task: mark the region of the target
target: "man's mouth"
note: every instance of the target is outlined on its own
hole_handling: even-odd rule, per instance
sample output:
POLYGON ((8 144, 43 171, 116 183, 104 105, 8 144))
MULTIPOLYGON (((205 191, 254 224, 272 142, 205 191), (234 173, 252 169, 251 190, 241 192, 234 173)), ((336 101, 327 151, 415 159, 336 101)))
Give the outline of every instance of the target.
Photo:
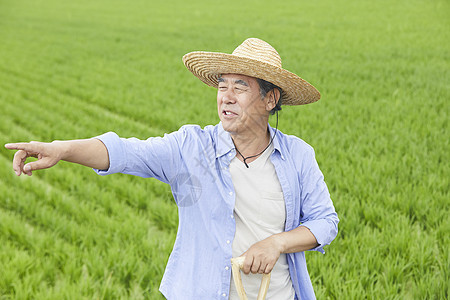
POLYGON ((227 110, 223 110, 222 113, 223 115, 228 116, 237 116, 237 114, 231 111, 227 110))

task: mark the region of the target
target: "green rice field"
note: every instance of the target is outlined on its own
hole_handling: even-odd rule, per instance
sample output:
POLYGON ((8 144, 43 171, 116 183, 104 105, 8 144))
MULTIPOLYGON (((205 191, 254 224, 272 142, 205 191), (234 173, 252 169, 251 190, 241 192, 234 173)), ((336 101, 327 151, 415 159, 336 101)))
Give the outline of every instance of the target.
MULTIPOLYGON (((314 147, 340 219, 339 234, 324 254, 307 252, 308 269, 318 299, 449 299, 450 250, 449 185, 450 156, 448 119, 450 94, 450 2, 445 0, 352 1, 348 0, 225 1, 93 0, 64 1, 48 0, 0 0, 0 144, 23 141, 45 141, 88 138, 112 130, 124 137, 148 138, 176 130, 184 124, 217 124, 215 89, 204 85, 184 67, 181 58, 187 52, 199 50, 230 52, 248 37, 259 37, 274 46, 282 57, 284 67, 312 83, 323 95, 319 102, 304 106, 283 108, 280 114, 279 130, 298 136, 314 147)), ((12 167, 13 151, 0 148, 0 299, 163 299, 158 289, 177 231, 177 209, 168 186, 155 180, 119 174, 102 177, 87 168, 63 162, 49 170, 36 171, 33 176, 15 176, 12 167)))

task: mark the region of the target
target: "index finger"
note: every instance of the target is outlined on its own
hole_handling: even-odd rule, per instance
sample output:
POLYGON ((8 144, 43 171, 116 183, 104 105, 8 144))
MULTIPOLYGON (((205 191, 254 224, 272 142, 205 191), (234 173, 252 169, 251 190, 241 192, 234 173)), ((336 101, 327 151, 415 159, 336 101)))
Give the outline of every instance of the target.
POLYGON ((35 151, 37 150, 36 146, 37 146, 36 144, 26 143, 7 143, 9 144, 5 144, 4 147, 11 150, 20 150, 31 151, 35 151))
POLYGON ((249 274, 253 265, 254 261, 254 257, 252 256, 247 256, 249 255, 245 256, 244 261, 241 268, 242 270, 245 274, 249 274))

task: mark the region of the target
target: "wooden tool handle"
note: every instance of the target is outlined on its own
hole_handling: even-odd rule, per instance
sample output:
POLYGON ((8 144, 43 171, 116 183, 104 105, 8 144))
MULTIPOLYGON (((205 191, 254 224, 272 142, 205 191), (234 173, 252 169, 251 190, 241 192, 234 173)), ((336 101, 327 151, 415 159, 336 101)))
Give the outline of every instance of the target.
MULTIPOLYGON (((243 268, 243 264, 246 257, 237 257, 231 259, 233 279, 240 299, 243 300, 248 300, 248 299, 243 286, 242 281, 240 270, 243 268)), ((270 281, 271 273, 263 274, 257 300, 264 300, 266 296, 268 289, 270 281)))

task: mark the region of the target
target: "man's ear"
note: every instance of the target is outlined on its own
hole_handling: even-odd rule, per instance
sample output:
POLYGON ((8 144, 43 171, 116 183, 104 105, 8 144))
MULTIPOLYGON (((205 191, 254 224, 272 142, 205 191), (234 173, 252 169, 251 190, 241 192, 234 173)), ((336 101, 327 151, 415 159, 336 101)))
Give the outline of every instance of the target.
POLYGON ((280 98, 280 92, 278 89, 274 88, 266 94, 266 100, 267 98, 266 106, 266 110, 271 111, 276 105, 280 98))

